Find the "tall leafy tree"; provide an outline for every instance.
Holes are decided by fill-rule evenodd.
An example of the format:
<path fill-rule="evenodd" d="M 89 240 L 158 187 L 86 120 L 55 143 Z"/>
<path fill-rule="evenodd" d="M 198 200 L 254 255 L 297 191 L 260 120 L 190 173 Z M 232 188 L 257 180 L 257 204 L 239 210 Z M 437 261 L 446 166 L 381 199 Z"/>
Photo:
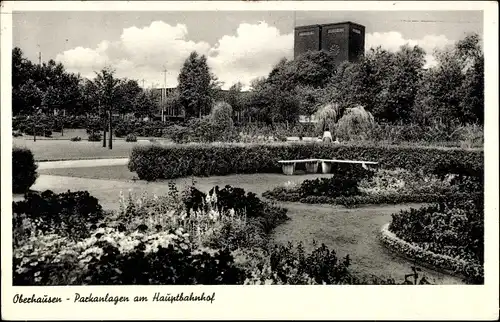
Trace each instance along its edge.
<path fill-rule="evenodd" d="M 123 80 L 115 77 L 115 71 L 109 67 L 105 67 L 100 72 L 96 72 L 96 76 L 92 83 L 91 87 L 95 90 L 95 98 L 98 102 L 100 108 L 99 113 L 101 116 L 101 120 L 109 120 L 109 148 L 112 148 L 112 114 L 119 109 L 118 104 L 120 104 L 120 93 L 118 89 L 123 83 Z M 103 146 L 105 146 L 106 136 L 106 127 L 103 123 L 104 136 L 103 139 Z"/>
<path fill-rule="evenodd" d="M 36 85 L 35 81 L 32 79 L 33 65 L 29 60 L 25 58 L 21 49 L 15 46 L 12 51 L 12 109 L 13 115 L 24 114 L 30 114 L 35 106 L 40 106 L 42 97 L 41 92 Z"/>
<path fill-rule="evenodd" d="M 379 95 L 379 100 L 377 106 L 373 110 L 374 114 L 379 120 L 383 120 L 389 122 L 401 122 L 406 123 L 411 122 L 411 115 L 423 71 L 423 67 L 425 62 L 425 54 L 424 50 L 417 46 L 411 47 L 404 45 L 391 58 L 389 67 L 389 71 L 381 83 L 382 90 Z"/>
<path fill-rule="evenodd" d="M 178 88 L 180 101 L 185 110 L 187 117 L 200 117 L 209 113 L 213 102 L 214 92 L 216 85 L 216 81 L 214 77 L 211 73 L 205 55 L 199 56 L 197 52 L 192 52 L 185 61 L 178 77 Z"/>
<path fill-rule="evenodd" d="M 158 101 L 152 92 L 148 90 L 143 90 L 135 97 L 134 106 L 134 115 L 137 117 L 151 117 L 157 112 L 159 108 Z"/>
<path fill-rule="evenodd" d="M 116 90 L 116 96 L 117 100 L 114 105 L 115 107 L 115 111 L 123 115 L 136 112 L 139 110 L 142 110 L 142 108 L 136 105 L 138 97 L 139 95 L 143 94 L 143 89 L 141 88 L 136 80 L 124 79 L 120 79 L 117 85 Z M 142 98 L 145 99 L 144 95 Z"/>
<path fill-rule="evenodd" d="M 243 111 L 244 107 L 244 103 L 242 95 L 242 91 L 243 85 L 241 82 L 236 82 L 238 83 L 233 84 L 229 89 L 227 97 L 227 102 L 232 108 L 232 109 L 239 118 L 239 113 Z"/>
<path fill-rule="evenodd" d="M 472 34 L 459 41 L 452 47 L 436 52 L 437 65 L 427 70 L 424 74 L 418 94 L 413 115 L 414 119 L 422 123 L 440 122 L 450 125 L 458 123 L 484 122 L 484 58 L 480 44 L 479 35 Z"/>

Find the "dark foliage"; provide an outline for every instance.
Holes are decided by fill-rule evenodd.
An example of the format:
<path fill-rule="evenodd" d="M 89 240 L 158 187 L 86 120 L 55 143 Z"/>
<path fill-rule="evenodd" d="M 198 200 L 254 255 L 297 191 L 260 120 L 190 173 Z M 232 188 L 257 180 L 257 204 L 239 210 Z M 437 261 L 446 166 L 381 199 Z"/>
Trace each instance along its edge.
<path fill-rule="evenodd" d="M 30 187 L 34 184 L 38 176 L 37 171 L 37 166 L 34 159 L 33 153 L 29 149 L 23 148 L 13 147 L 12 152 L 12 185 L 13 193 L 23 193 L 27 192 Z"/>
<path fill-rule="evenodd" d="M 78 238 L 88 237 L 91 224 L 97 224 L 102 218 L 104 214 L 101 206 L 96 198 L 90 195 L 88 191 L 66 192 L 67 193 L 56 194 L 49 190 L 42 192 L 30 192 L 25 195 L 25 199 L 17 202 L 13 202 L 13 223 L 14 227 L 22 225 L 23 217 L 32 220 L 40 231 L 45 232 L 53 232 L 73 238 Z"/>

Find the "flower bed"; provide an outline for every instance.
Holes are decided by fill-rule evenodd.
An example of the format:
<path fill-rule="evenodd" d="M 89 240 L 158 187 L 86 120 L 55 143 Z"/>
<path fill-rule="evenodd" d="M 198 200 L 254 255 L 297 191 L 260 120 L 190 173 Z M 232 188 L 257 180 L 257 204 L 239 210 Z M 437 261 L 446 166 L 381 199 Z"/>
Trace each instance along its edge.
<path fill-rule="evenodd" d="M 85 200 L 96 201 L 84 191 L 57 195 L 48 192 L 31 196 L 28 200 L 14 205 L 13 224 L 15 236 L 13 266 L 14 285 L 98 285 L 107 284 L 138 285 L 181 284 L 343 284 L 353 281 L 348 271 L 349 258 L 342 259 L 323 245 L 311 253 L 306 253 L 301 246 L 270 247 L 268 235 L 277 225 L 287 220 L 286 209 L 261 201 L 253 193 L 247 193 L 240 189 L 227 186 L 222 189 L 215 187 L 208 195 L 191 186 L 181 195 L 172 183 L 168 196 L 121 197 L 121 206 L 119 211 L 102 216 L 100 205 L 94 203 L 91 209 L 84 210 L 80 204 Z M 44 224 L 49 211 L 56 215 L 48 226 Z M 45 204 L 43 214 L 36 213 L 37 205 Z M 63 220 L 69 216 L 75 220 Z M 79 230 L 83 234 L 72 234 Z"/>
<path fill-rule="evenodd" d="M 450 273 L 462 276 L 476 284 L 480 284 L 484 283 L 484 270 L 483 266 L 476 263 L 472 263 L 461 259 L 435 253 L 413 244 L 399 238 L 389 230 L 389 224 L 387 224 L 382 227 L 381 234 L 381 240 L 384 245 L 390 249 L 417 263 L 422 266 L 427 266 L 434 269 L 443 270 Z"/>
<path fill-rule="evenodd" d="M 325 178 L 305 181 L 301 183 L 290 183 L 262 193 L 265 198 L 287 202 L 318 203 L 340 205 L 351 207 L 367 204 L 385 204 L 418 203 L 439 202 L 449 200 L 463 200 L 483 193 L 481 187 L 481 180 L 473 180 L 468 177 L 449 175 L 444 178 L 434 175 L 425 175 L 401 169 L 391 170 L 364 171 L 359 167 L 358 172 L 334 170 L 335 175 L 331 178 Z"/>
<path fill-rule="evenodd" d="M 393 214 L 393 218 L 388 228 L 396 237 L 427 251 L 441 256 L 433 256 L 414 253 L 419 251 L 407 249 L 406 252 L 423 260 L 429 257 L 428 261 L 433 265 L 463 274 L 469 281 L 479 284 L 483 282 L 484 274 L 482 267 L 484 260 L 484 219 L 483 196 L 479 194 L 460 200 L 449 200 L 433 205 L 416 209 L 412 209 Z M 446 260 L 453 257 L 456 261 Z M 402 248 L 404 252 L 407 247 Z"/>
<path fill-rule="evenodd" d="M 316 158 L 330 158 L 334 156 L 339 159 L 377 161 L 386 169 L 402 168 L 411 170 L 419 169 L 425 173 L 448 173 L 469 171 L 475 173 L 482 173 L 484 169 L 483 150 L 388 146 L 341 145 L 317 143 L 275 143 L 271 144 L 193 144 L 162 146 L 139 146 L 133 148 L 128 166 L 131 171 L 136 172 L 139 178 L 149 181 L 190 176 L 204 176 L 225 175 L 239 173 L 282 173 L 278 160 L 286 160 Z"/>

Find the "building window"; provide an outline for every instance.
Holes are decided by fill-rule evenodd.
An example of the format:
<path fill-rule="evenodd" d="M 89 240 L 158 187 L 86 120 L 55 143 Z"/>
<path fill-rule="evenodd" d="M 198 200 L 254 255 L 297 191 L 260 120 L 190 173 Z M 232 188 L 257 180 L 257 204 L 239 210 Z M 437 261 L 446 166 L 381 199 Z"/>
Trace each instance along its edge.
<path fill-rule="evenodd" d="M 333 29 L 328 29 L 327 33 L 340 33 L 344 32 L 344 28 L 331 28 Z"/>
<path fill-rule="evenodd" d="M 300 31 L 299 36 L 305 36 L 314 35 L 314 31 L 303 31 L 305 32 L 301 32 Z"/>
<path fill-rule="evenodd" d="M 361 31 L 358 29 L 353 28 L 352 30 L 354 33 L 361 34 Z"/>

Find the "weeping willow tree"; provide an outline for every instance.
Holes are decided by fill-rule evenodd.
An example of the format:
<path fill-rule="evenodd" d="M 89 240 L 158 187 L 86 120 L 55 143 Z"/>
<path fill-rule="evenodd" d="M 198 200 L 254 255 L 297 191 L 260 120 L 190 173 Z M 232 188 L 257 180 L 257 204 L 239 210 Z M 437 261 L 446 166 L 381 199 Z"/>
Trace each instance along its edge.
<path fill-rule="evenodd" d="M 365 110 L 363 106 L 357 106 L 355 107 L 346 109 L 343 115 L 335 126 L 335 133 L 338 138 L 342 140 L 365 140 L 369 138 L 372 130 L 375 125 L 374 117 L 371 113 Z"/>
<path fill-rule="evenodd" d="M 335 127 L 335 124 L 340 116 L 340 112 L 339 105 L 337 104 L 328 103 L 320 107 L 316 113 L 315 112 L 315 117 L 318 121 L 316 125 L 316 132 L 321 134 L 325 131 L 333 131 Z"/>

